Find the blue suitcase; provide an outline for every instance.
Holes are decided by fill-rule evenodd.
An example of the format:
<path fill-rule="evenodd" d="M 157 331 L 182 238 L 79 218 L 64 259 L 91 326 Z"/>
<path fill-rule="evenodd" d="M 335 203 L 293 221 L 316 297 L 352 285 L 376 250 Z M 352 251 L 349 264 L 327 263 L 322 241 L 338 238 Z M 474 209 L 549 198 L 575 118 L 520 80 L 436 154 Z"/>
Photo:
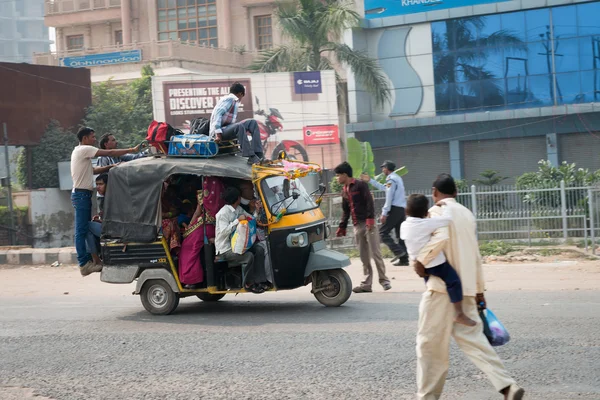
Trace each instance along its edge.
<path fill-rule="evenodd" d="M 206 135 L 190 134 L 186 135 L 176 135 L 172 137 L 169 143 L 169 147 L 168 156 L 179 157 L 211 158 L 217 155 L 219 151 L 219 146 Z"/>

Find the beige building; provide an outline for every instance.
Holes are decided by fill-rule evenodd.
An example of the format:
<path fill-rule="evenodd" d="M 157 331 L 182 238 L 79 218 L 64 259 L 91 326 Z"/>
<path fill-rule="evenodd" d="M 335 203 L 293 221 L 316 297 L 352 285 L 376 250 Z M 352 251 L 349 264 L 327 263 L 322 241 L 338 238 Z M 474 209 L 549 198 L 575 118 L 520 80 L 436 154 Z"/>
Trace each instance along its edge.
<path fill-rule="evenodd" d="M 272 15 L 275 1 L 255 0 L 45 0 L 45 22 L 47 26 L 56 28 L 56 53 L 37 54 L 36 60 L 37 64 L 58 65 L 67 65 L 90 67 L 94 81 L 100 81 L 112 77 L 117 80 L 139 77 L 140 64 L 152 62 L 158 76 L 182 73 L 229 73 L 242 72 L 251 61 L 256 51 L 281 43 L 282 39 L 278 29 L 274 29 L 275 20 Z M 110 57 L 104 55 L 118 52 L 132 52 Z"/>

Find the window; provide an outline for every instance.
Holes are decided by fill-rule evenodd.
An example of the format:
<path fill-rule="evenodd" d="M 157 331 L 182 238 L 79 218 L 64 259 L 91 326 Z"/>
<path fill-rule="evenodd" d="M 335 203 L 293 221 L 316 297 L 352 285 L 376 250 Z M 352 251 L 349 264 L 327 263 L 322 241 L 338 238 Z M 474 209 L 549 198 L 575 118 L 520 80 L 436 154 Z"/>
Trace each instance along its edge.
<path fill-rule="evenodd" d="M 597 16 L 600 12 L 600 2 L 589 3 L 476 17 L 468 17 L 431 23 L 436 101 L 436 108 L 439 113 L 461 113 L 500 109 L 513 109 L 600 101 L 600 25 L 597 21 Z"/>
<path fill-rule="evenodd" d="M 122 45 L 123 43 L 123 32 L 122 30 L 118 30 L 114 32 L 114 37 L 115 45 Z"/>
<path fill-rule="evenodd" d="M 265 16 L 259 16 L 255 17 L 256 44 L 257 50 L 264 50 L 272 48 L 273 44 L 272 31 L 272 18 L 269 14 Z"/>
<path fill-rule="evenodd" d="M 82 35 L 73 35 L 71 36 L 67 36 L 66 40 L 67 42 L 67 50 L 80 50 L 84 48 L 84 36 Z"/>
<path fill-rule="evenodd" d="M 218 47 L 217 17 L 216 0 L 157 0 L 158 14 L 158 32 L 159 40 L 177 40 L 193 42 L 203 46 Z"/>

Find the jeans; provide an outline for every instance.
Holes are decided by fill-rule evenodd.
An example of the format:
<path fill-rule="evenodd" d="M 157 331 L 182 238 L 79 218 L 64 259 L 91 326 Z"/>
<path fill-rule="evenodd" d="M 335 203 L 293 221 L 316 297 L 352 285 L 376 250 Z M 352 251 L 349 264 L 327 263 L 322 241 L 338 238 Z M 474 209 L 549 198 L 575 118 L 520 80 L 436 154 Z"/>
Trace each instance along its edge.
<path fill-rule="evenodd" d="M 101 235 L 102 225 L 101 223 L 93 221 L 89 223 L 89 230 L 86 239 L 87 251 L 91 254 L 95 254 L 99 255 L 99 240 Z"/>
<path fill-rule="evenodd" d="M 463 300 L 463 294 L 462 285 L 459 277 L 456 271 L 448 262 L 444 262 L 444 263 L 437 266 L 431 267 L 426 269 L 426 272 L 430 275 L 436 276 L 440 278 L 445 282 L 450 299 L 451 303 L 455 303 L 459 302 Z M 424 282 L 428 282 L 428 277 L 426 277 Z"/>
<path fill-rule="evenodd" d="M 73 206 L 75 210 L 75 244 L 78 262 L 80 267 L 84 266 L 87 262 L 91 261 L 91 255 L 87 252 L 86 245 L 86 240 L 89 230 L 89 226 L 91 218 L 92 206 L 92 191 L 77 191 L 72 193 L 71 198 Z"/>
<path fill-rule="evenodd" d="M 222 127 L 222 140 L 230 140 L 237 139 L 241 148 L 243 158 L 244 157 L 250 157 L 255 155 L 262 159 L 263 153 L 262 144 L 258 125 L 256 121 L 252 119 Z M 251 141 L 248 140 L 247 132 L 251 132 Z"/>

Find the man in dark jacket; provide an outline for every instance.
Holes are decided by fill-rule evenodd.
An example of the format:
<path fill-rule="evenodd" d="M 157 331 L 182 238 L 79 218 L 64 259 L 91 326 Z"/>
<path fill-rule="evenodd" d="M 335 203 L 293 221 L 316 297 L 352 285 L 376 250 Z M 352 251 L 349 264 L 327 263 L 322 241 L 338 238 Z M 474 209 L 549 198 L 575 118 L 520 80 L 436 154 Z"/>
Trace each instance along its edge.
<path fill-rule="evenodd" d="M 385 273 L 385 265 L 381 253 L 379 236 L 375 221 L 374 201 L 367 183 L 353 178 L 353 171 L 349 163 L 345 162 L 334 168 L 339 183 L 343 185 L 342 196 L 343 217 L 336 233 L 337 237 L 345 236 L 350 215 L 354 226 L 355 236 L 364 270 L 365 280 L 352 290 L 356 293 L 367 293 L 372 292 L 373 270 L 371 264 L 371 257 L 375 262 L 379 277 L 379 282 L 387 292 L 391 287 L 390 282 Z"/>

